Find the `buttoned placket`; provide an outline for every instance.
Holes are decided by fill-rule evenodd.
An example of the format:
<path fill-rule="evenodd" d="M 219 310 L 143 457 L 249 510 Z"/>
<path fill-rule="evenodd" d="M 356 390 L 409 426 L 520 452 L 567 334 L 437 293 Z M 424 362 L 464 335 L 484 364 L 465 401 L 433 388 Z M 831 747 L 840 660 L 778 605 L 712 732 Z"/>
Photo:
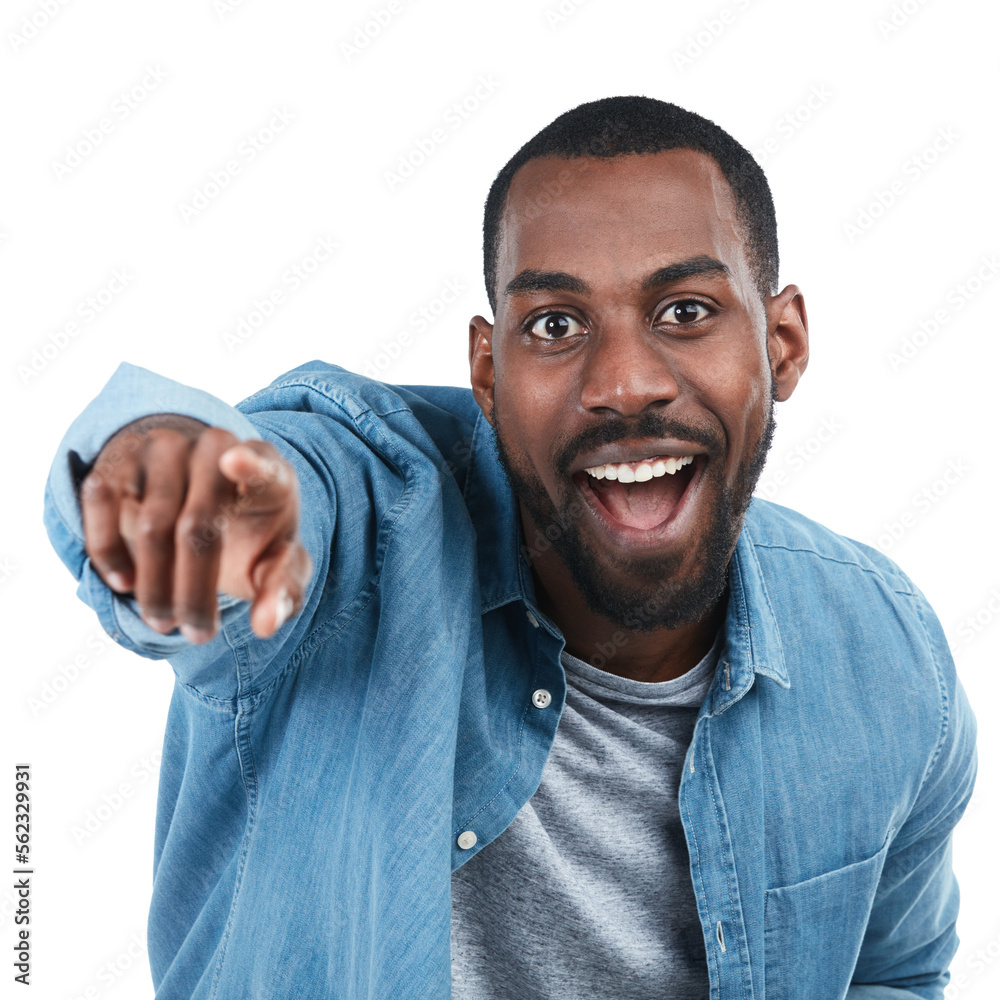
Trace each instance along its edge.
<path fill-rule="evenodd" d="M 560 658 L 564 640 L 559 629 L 546 618 L 543 623 L 541 614 L 528 605 L 525 598 L 525 619 L 531 627 L 529 643 L 536 648 L 532 659 L 542 664 L 551 657 L 555 670 L 562 672 Z M 548 687 L 534 687 L 531 692 L 528 709 L 532 712 L 550 712 L 558 707 L 552 691 L 556 687 L 557 675 L 553 675 Z M 466 856 L 476 848 L 481 849 L 485 844 L 481 843 L 481 832 L 471 826 L 459 833 L 454 842 L 458 852 L 458 858 L 464 861 Z M 552 732 L 547 746 L 550 750 L 558 722 L 558 712 L 552 723 Z M 559 685 L 565 687 L 564 675 Z"/>
<path fill-rule="evenodd" d="M 687 755 L 679 793 L 680 814 L 689 846 L 694 890 L 701 920 L 709 975 L 711 998 L 749 998 L 753 996 L 746 939 L 734 853 L 711 748 L 711 714 L 702 708 Z"/>
<path fill-rule="evenodd" d="M 729 569 L 730 592 L 718 670 L 699 713 L 679 787 L 679 807 L 689 851 L 693 885 L 703 932 L 712 999 L 754 997 L 753 974 L 738 871 L 732 824 L 722 793 L 717 760 L 752 760 L 761 742 L 754 686 L 767 676 L 786 689 L 789 685 L 777 632 L 751 538 L 744 532 L 740 538 Z M 733 818 L 751 819 L 755 794 L 728 802 Z"/>

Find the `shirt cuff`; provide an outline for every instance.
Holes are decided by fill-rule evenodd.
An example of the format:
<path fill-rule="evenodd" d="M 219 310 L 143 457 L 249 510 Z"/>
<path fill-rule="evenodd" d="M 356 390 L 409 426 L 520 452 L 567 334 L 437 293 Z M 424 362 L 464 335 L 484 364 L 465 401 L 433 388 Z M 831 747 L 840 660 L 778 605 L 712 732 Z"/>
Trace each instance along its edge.
<path fill-rule="evenodd" d="M 118 595 L 107 586 L 93 568 L 85 549 L 82 517 L 78 496 L 78 483 L 110 437 L 122 427 L 142 417 L 160 413 L 174 413 L 195 418 L 211 426 L 225 428 L 240 440 L 260 439 L 247 416 L 211 394 L 157 374 L 142 367 L 122 362 L 100 392 L 71 424 L 58 447 L 44 491 L 44 525 L 56 553 L 78 581 L 77 595 L 96 611 L 103 628 L 118 643 L 140 655 L 162 659 L 190 645 L 176 630 L 166 637 L 142 622 L 135 598 Z M 219 594 L 219 612 L 247 602 Z"/>

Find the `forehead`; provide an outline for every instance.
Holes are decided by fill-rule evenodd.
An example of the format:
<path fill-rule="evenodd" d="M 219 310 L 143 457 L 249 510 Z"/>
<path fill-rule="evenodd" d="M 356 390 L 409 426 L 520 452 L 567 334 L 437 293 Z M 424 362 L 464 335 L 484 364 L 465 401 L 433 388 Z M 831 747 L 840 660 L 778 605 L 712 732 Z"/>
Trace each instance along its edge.
<path fill-rule="evenodd" d="M 630 280 L 674 260 L 705 254 L 727 263 L 735 277 L 750 279 L 734 197 L 716 162 L 710 156 L 686 148 L 649 154 L 627 154 L 610 158 L 545 156 L 529 161 L 516 172 L 510 187 L 503 217 L 503 235 L 498 262 L 498 287 L 501 292 L 507 281 L 520 269 L 560 270 L 593 278 L 599 270 L 615 281 Z"/>

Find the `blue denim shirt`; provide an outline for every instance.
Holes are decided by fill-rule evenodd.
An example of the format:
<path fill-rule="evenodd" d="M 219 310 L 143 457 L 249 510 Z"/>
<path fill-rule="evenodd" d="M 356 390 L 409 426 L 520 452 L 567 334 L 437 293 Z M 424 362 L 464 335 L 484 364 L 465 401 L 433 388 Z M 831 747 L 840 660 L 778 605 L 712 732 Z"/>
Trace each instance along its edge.
<path fill-rule="evenodd" d="M 492 431 L 467 388 L 387 385 L 316 360 L 294 369 L 234 408 L 207 394 L 125 363 L 65 434 L 46 485 L 44 518 L 50 539 L 110 636 L 141 656 L 168 659 L 176 674 L 162 756 L 147 945 L 159 998 L 448 998 L 450 990 L 450 874 L 503 831 L 538 785 L 565 699 L 561 630 L 538 608 L 515 501 L 493 450 Z M 728 607 L 717 675 L 698 716 L 679 796 L 713 999 L 941 998 L 956 945 L 958 890 L 951 866 L 951 832 L 971 796 L 975 772 L 975 724 L 938 621 L 919 589 L 885 556 L 785 508 L 754 499 L 730 565 Z M 134 598 L 116 596 L 96 576 L 84 549 L 75 482 L 115 429 L 152 412 L 177 412 L 274 444 L 300 477 L 303 542 L 315 565 L 303 612 L 265 641 L 252 634 L 246 602 L 222 598 L 222 630 L 203 647 L 156 633 L 139 619 Z"/>

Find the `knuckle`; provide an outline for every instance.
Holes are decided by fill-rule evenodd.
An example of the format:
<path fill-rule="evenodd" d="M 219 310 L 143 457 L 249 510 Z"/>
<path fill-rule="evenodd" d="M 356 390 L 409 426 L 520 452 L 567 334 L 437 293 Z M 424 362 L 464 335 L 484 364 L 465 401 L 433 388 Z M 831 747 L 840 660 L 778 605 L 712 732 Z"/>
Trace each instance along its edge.
<path fill-rule="evenodd" d="M 219 544 L 225 521 L 221 516 L 212 517 L 212 511 L 199 507 L 182 513 L 177 521 L 175 536 L 178 543 L 186 545 L 198 554 Z"/>
<path fill-rule="evenodd" d="M 94 503 L 107 502 L 113 499 L 115 491 L 112 485 L 105 476 L 97 472 L 91 471 L 83 480 L 80 487 L 80 495 L 82 500 Z"/>
<path fill-rule="evenodd" d="M 238 439 L 230 432 L 222 428 L 209 426 L 201 434 L 202 441 L 220 450 L 224 450 L 236 443 Z"/>
<path fill-rule="evenodd" d="M 202 509 L 183 512 L 177 520 L 176 532 L 178 539 L 187 540 L 206 533 L 211 525 L 207 512 Z"/>
<path fill-rule="evenodd" d="M 172 535 L 172 525 L 168 518 L 154 513 L 143 513 L 137 519 L 135 525 L 135 533 L 139 542 L 154 543 L 162 543 L 168 541 Z"/>
<path fill-rule="evenodd" d="M 179 500 L 182 495 L 182 489 L 175 482 L 159 480 L 151 484 L 147 481 L 143 496 L 143 502 L 170 509 L 175 509 L 175 505 L 179 507 Z"/>
<path fill-rule="evenodd" d="M 163 427 L 150 429 L 146 435 L 147 448 L 175 452 L 185 451 L 191 445 L 188 437 L 176 429 Z"/>
<path fill-rule="evenodd" d="M 127 452 L 131 454 L 140 450 L 143 444 L 144 435 L 140 432 L 136 431 L 131 431 L 124 435 L 121 443 Z"/>

